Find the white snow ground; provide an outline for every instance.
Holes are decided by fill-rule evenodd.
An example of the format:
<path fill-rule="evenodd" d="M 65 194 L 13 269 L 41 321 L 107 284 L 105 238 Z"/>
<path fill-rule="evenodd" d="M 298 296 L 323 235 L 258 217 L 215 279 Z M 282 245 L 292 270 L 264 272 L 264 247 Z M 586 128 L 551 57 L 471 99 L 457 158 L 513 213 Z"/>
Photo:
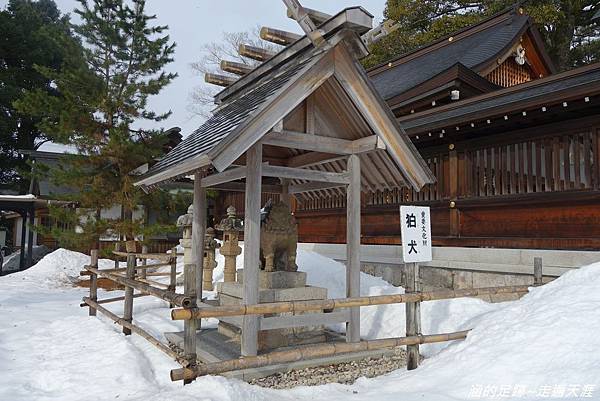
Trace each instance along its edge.
<path fill-rule="evenodd" d="M 89 293 L 86 289 L 71 286 L 84 264 L 89 263 L 89 256 L 61 249 L 54 252 L 26 271 L 0 278 L 0 400 L 190 400 L 342 400 L 390 400 L 523 399 L 552 398 L 559 399 L 600 398 L 600 263 L 570 272 L 552 283 L 534 289 L 519 301 L 493 305 L 474 299 L 427 302 L 422 305 L 423 329 L 425 334 L 474 328 L 465 341 L 422 348 L 428 357 L 419 369 L 409 372 L 401 370 L 373 379 L 360 379 L 353 385 L 330 385 L 282 390 L 265 389 L 222 377 L 204 377 L 187 386 L 170 382 L 168 372 L 178 365 L 138 336 L 123 337 L 119 327 L 104 317 L 88 317 L 87 308 L 79 308 L 80 299 Z M 344 265 L 311 252 L 300 252 L 298 259 L 300 270 L 307 271 L 310 284 L 328 287 L 330 297 L 339 297 L 344 295 Z M 368 339 L 404 335 L 404 305 L 362 308 L 362 335 Z M 166 303 L 149 297 L 135 299 L 134 320 L 158 337 L 165 331 L 181 330 L 181 322 L 171 322 Z M 361 279 L 361 294 L 386 294 L 403 291 L 377 278 L 362 274 Z M 101 260 L 100 267 L 113 266 L 111 261 Z M 111 309 L 118 311 L 123 305 L 111 303 Z M 217 280 L 223 276 L 219 268 L 214 274 Z M 210 320 L 202 325 L 214 325 L 216 321 Z M 100 298 L 108 295 L 99 291 Z"/>

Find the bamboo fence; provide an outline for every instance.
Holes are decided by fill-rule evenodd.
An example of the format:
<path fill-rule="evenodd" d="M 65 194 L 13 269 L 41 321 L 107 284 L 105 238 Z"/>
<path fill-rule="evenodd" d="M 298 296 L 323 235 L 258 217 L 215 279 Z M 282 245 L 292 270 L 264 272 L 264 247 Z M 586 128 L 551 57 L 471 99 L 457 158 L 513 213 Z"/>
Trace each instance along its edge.
<path fill-rule="evenodd" d="M 98 250 L 91 250 L 91 265 L 85 266 L 82 274 L 90 274 L 90 296 L 83 299 L 82 306 L 88 306 L 90 315 L 96 315 L 97 310 L 124 328 L 123 332 L 127 335 L 133 333 L 139 335 L 181 364 L 182 368 L 171 370 L 171 380 L 176 381 L 182 380 L 187 383 L 199 376 L 224 373 L 229 371 L 262 367 L 270 365 L 290 363 L 300 360 L 331 357 L 341 354 L 351 354 L 365 351 L 407 346 L 410 351 L 408 369 L 416 368 L 418 364 L 418 345 L 422 344 L 465 339 L 469 330 L 459 332 L 427 335 L 421 335 L 419 302 L 467 297 L 528 292 L 530 286 L 512 286 L 420 292 L 418 266 L 413 266 L 410 275 L 411 283 L 407 283 L 407 293 L 399 294 L 302 301 L 290 301 L 245 305 L 213 306 L 198 308 L 191 293 L 179 294 L 175 292 L 176 264 L 176 254 L 174 248 L 171 254 L 136 254 L 115 251 L 115 269 L 98 269 Z M 144 296 L 153 296 L 169 302 L 171 308 L 180 307 L 171 311 L 172 320 L 183 320 L 197 324 L 201 318 L 323 311 L 332 311 L 336 309 L 380 305 L 407 304 L 407 336 L 403 337 L 351 342 L 333 342 L 296 348 L 205 364 L 197 364 L 195 349 L 187 347 L 182 356 L 140 327 L 133 323 L 133 299 Z M 97 300 L 97 286 L 99 276 L 125 286 L 125 296 Z M 124 301 L 123 317 L 118 316 L 100 304 Z M 537 257 L 534 264 L 534 285 L 542 285 L 542 261 Z M 137 276 L 138 271 L 145 273 L 147 269 L 160 266 L 171 266 L 169 273 L 147 274 Z M 146 278 L 157 275 L 170 276 L 170 285 L 159 283 Z M 136 265 L 138 259 L 158 259 L 162 263 Z M 119 267 L 118 257 L 127 256 L 127 268 Z M 185 342 L 189 340 L 188 336 L 195 336 L 195 331 L 186 334 Z M 157 288 L 165 285 L 167 289 Z"/>

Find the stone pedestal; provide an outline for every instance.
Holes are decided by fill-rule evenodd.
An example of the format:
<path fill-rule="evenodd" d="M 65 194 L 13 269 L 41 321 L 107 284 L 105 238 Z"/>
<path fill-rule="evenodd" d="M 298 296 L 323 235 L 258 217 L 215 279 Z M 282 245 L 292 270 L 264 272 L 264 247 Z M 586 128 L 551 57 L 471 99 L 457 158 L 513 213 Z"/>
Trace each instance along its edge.
<path fill-rule="evenodd" d="M 224 256 L 224 282 L 236 282 L 236 258 L 241 254 L 242 250 L 238 244 L 239 238 L 239 233 L 243 231 L 243 220 L 237 217 L 235 207 L 229 206 L 227 209 L 227 217 L 222 220 L 215 228 L 219 231 L 223 231 L 223 243 L 220 249 L 220 253 Z"/>
<path fill-rule="evenodd" d="M 206 231 L 204 243 L 203 273 L 203 290 L 209 291 L 213 291 L 213 271 L 217 265 L 215 251 L 219 246 L 218 242 L 215 239 L 215 232 L 213 228 L 208 228 Z"/>
<path fill-rule="evenodd" d="M 327 288 L 306 286 L 306 272 L 295 272 L 277 271 L 273 272 L 259 271 L 259 303 L 287 301 L 321 300 L 327 298 Z M 259 351 L 266 351 L 281 347 L 322 342 L 326 340 L 323 326 L 303 326 L 305 327 L 288 328 L 259 331 Z M 237 305 L 242 303 L 243 297 L 243 270 L 237 270 L 237 282 L 229 282 L 217 283 L 217 289 L 220 305 Z M 227 317 L 221 318 L 218 327 L 219 333 L 239 341 L 243 319 L 243 315 L 238 317 Z M 292 313 L 265 315 L 265 318 L 280 316 L 295 316 Z"/>

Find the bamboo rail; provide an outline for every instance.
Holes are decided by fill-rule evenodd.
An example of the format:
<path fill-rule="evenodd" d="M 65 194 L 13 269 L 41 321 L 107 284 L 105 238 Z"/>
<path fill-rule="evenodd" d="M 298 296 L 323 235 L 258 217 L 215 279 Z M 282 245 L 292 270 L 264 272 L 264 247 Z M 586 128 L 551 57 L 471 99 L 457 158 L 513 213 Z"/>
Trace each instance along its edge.
<path fill-rule="evenodd" d="M 131 287 L 137 290 L 162 299 L 171 303 L 171 304 L 185 308 L 193 306 L 191 297 L 182 294 L 178 294 L 158 288 L 152 286 L 133 279 L 129 279 L 110 272 L 106 272 L 90 266 L 85 266 L 85 269 L 102 277 L 109 279 L 127 287 Z"/>
<path fill-rule="evenodd" d="M 154 345 L 159 349 L 184 366 L 187 366 L 187 361 L 180 356 L 174 351 L 154 337 L 149 333 L 140 327 L 119 317 L 102 306 L 97 302 L 92 301 L 87 297 L 83 298 L 84 303 L 105 315 L 118 324 L 134 333 L 139 335 Z"/>
<path fill-rule="evenodd" d="M 117 302 L 122 301 L 126 298 L 124 296 L 120 296 L 118 297 L 108 298 L 95 301 L 99 304 L 103 304 Z M 136 298 L 143 297 L 151 295 L 152 294 L 143 293 L 133 294 L 133 298 Z M 80 307 L 84 307 L 88 306 L 88 304 L 84 302 L 80 303 Z M 86 298 L 88 297 L 83 297 Z"/>
<path fill-rule="evenodd" d="M 170 375 L 172 381 L 187 380 L 192 380 L 200 376 L 218 374 L 229 371 L 261 367 L 271 365 L 291 362 L 350 353 L 391 348 L 408 345 L 422 344 L 442 342 L 462 339 L 466 338 L 469 330 L 431 335 L 422 335 L 362 341 L 354 343 L 347 343 L 343 342 L 301 347 L 289 350 L 272 352 L 260 355 L 229 360 L 171 370 Z"/>
<path fill-rule="evenodd" d="M 171 254 L 155 253 L 130 253 L 119 251 L 113 251 L 112 253 L 117 256 L 126 257 L 129 255 L 135 255 L 139 259 L 151 259 L 164 260 L 168 260 L 176 256 L 183 256 L 183 253 L 176 253 L 175 255 Z"/>
<path fill-rule="evenodd" d="M 384 295 L 322 300 L 278 302 L 247 305 L 230 305 L 205 308 L 175 309 L 171 311 L 172 320 L 184 320 L 217 317 L 249 315 L 256 315 L 276 313 L 318 311 L 354 307 L 427 301 L 467 297 L 513 293 L 527 293 L 530 286 L 521 286 L 489 287 L 473 289 L 443 290 L 417 293 Z"/>

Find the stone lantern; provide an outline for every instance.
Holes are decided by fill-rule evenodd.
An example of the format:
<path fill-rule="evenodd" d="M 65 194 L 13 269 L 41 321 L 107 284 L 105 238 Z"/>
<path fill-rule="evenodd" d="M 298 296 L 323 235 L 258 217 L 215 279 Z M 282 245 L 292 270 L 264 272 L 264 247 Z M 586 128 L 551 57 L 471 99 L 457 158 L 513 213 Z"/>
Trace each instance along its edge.
<path fill-rule="evenodd" d="M 220 253 L 224 256 L 225 261 L 224 268 L 224 282 L 236 282 L 236 257 L 241 254 L 242 250 L 238 244 L 239 238 L 239 234 L 243 229 L 243 220 L 237 217 L 235 207 L 231 206 L 227 210 L 227 217 L 222 220 L 216 227 L 217 230 L 223 232 L 223 244 L 220 249 Z"/>
<path fill-rule="evenodd" d="M 193 263 L 192 258 L 192 232 L 193 210 L 193 205 L 190 205 L 187 211 L 187 214 L 181 215 L 177 220 L 177 226 L 183 230 L 182 239 L 180 239 L 180 244 L 184 249 L 184 264 L 189 264 Z"/>
<path fill-rule="evenodd" d="M 217 265 L 215 254 L 215 250 L 220 246 L 215 239 L 215 230 L 212 228 L 208 228 L 206 231 L 204 243 L 203 273 L 203 289 L 209 291 L 213 291 L 213 273 L 214 269 Z"/>

